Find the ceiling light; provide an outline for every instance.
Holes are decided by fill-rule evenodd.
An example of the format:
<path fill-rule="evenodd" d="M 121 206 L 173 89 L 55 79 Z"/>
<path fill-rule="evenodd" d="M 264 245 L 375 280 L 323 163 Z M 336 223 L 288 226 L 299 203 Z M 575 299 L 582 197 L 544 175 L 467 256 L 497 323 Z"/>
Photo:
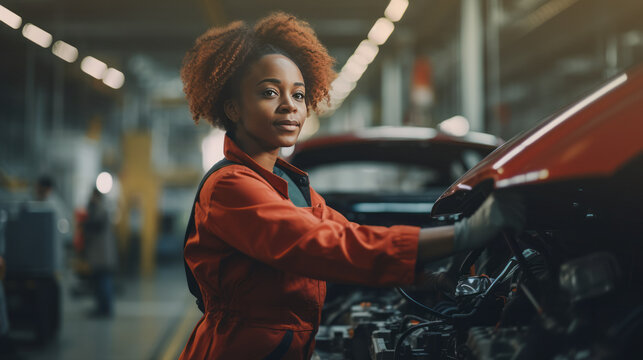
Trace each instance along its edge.
<path fill-rule="evenodd" d="M 452 135 L 461 137 L 467 134 L 470 129 L 470 125 L 467 119 L 462 116 L 458 115 L 445 120 L 438 124 L 439 129 L 443 131 Z"/>
<path fill-rule="evenodd" d="M 53 44 L 52 53 L 62 59 L 70 63 L 72 63 L 76 61 L 78 57 L 78 50 L 74 46 L 70 45 L 63 41 L 59 40 Z"/>
<path fill-rule="evenodd" d="M 366 64 L 370 64 L 374 59 L 378 53 L 379 49 L 377 45 L 372 42 L 368 40 L 363 40 L 359 45 L 355 51 L 354 55 L 358 57 L 362 62 Z"/>
<path fill-rule="evenodd" d="M 342 105 L 345 98 L 337 98 L 339 99 L 334 99 L 331 101 L 331 105 L 328 111 L 330 115 L 331 114 L 333 113 Z"/>
<path fill-rule="evenodd" d="M 342 78 L 337 79 L 331 83 L 331 91 L 336 94 L 347 93 L 351 91 L 355 88 L 355 82 L 350 82 Z"/>
<path fill-rule="evenodd" d="M 368 66 L 368 63 L 363 62 L 363 59 L 354 54 L 352 55 L 351 55 L 347 61 L 347 64 L 355 64 L 351 66 L 359 67 L 361 70 L 363 67 L 364 71 Z"/>
<path fill-rule="evenodd" d="M 357 71 L 351 72 L 353 71 L 348 72 L 348 70 L 345 74 L 345 77 L 348 81 L 353 82 L 358 82 L 361 77 L 363 73 L 362 71 Z"/>
<path fill-rule="evenodd" d="M 109 68 L 105 73 L 103 79 L 103 83 L 112 88 L 117 89 L 121 88 L 124 84 L 125 78 L 123 73 L 113 68 Z"/>
<path fill-rule="evenodd" d="M 371 29 L 368 34 L 367 38 L 375 43 L 375 44 L 380 45 L 384 44 L 393 31 L 394 29 L 394 25 L 391 21 L 386 18 L 379 18 Z"/>
<path fill-rule="evenodd" d="M 46 48 L 50 46 L 52 42 L 52 36 L 47 32 L 32 24 L 28 23 L 23 26 L 22 32 L 23 36 L 28 39 L 44 48 Z"/>
<path fill-rule="evenodd" d="M 0 21 L 4 22 L 6 24 L 14 29 L 19 29 L 22 23 L 22 18 L 16 14 L 1 5 L 0 6 Z"/>
<path fill-rule="evenodd" d="M 362 75 L 366 71 L 367 65 L 362 64 L 356 61 L 351 57 L 343 67 L 341 72 L 345 74 L 344 77 L 351 82 L 356 82 Z"/>
<path fill-rule="evenodd" d="M 81 65 L 81 70 L 84 72 L 97 79 L 102 79 L 103 75 L 107 69 L 107 65 L 101 61 L 91 56 L 87 56 L 82 60 Z"/>
<path fill-rule="evenodd" d="M 102 194 L 106 194 L 110 192 L 112 190 L 113 184 L 113 179 L 112 175 L 107 172 L 101 172 L 98 176 L 96 180 L 96 187 Z"/>
<path fill-rule="evenodd" d="M 405 12 L 409 4 L 408 0 L 391 0 L 384 13 L 387 18 L 394 22 L 396 22 L 400 20 Z"/>

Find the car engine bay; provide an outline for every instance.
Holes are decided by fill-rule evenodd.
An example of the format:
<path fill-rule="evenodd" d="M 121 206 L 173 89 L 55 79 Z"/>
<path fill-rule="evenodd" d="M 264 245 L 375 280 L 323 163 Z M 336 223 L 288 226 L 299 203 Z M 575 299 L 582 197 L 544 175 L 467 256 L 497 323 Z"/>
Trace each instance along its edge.
<path fill-rule="evenodd" d="M 416 285 L 395 290 L 330 284 L 317 338 L 316 355 L 320 359 L 558 359 L 600 359 L 631 358 L 638 350 L 638 340 L 643 338 L 643 305 L 640 275 L 643 265 L 639 258 L 643 251 L 643 193 L 641 189 L 643 158 L 639 157 L 608 178 L 580 179 L 493 189 L 493 184 L 482 183 L 471 191 L 462 202 L 459 213 L 440 217 L 439 225 L 449 224 L 471 214 L 492 191 L 509 191 L 521 194 L 527 206 L 528 226 L 522 234 L 505 234 L 485 248 L 418 266 Z"/>

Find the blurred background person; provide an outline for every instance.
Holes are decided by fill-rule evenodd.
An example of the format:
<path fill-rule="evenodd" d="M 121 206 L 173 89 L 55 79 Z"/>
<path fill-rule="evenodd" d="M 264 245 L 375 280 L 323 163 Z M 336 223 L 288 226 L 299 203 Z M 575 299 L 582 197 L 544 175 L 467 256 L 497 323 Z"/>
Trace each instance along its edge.
<path fill-rule="evenodd" d="M 35 200 L 38 201 L 44 202 L 50 206 L 54 211 L 56 218 L 56 227 L 61 236 L 61 241 L 62 239 L 66 245 L 71 239 L 71 214 L 68 207 L 55 190 L 56 186 L 52 177 L 48 175 L 41 175 L 37 180 L 35 188 Z"/>
<path fill-rule="evenodd" d="M 114 290 L 113 279 L 113 275 L 117 265 L 117 252 L 115 240 L 113 236 L 109 214 L 105 203 L 103 194 L 94 188 L 87 209 L 87 217 L 84 223 L 83 228 L 85 239 L 85 252 L 88 263 L 91 269 L 92 277 L 95 292 L 96 308 L 88 314 L 93 317 L 111 317 L 113 314 L 113 296 Z"/>
<path fill-rule="evenodd" d="M 56 183 L 50 175 L 44 174 L 39 177 L 36 182 L 34 200 L 42 203 L 53 211 L 54 215 L 54 232 L 53 236 L 55 243 L 55 260 L 57 268 L 61 269 L 65 262 L 65 249 L 72 244 L 71 217 L 68 206 L 58 194 L 56 190 Z"/>

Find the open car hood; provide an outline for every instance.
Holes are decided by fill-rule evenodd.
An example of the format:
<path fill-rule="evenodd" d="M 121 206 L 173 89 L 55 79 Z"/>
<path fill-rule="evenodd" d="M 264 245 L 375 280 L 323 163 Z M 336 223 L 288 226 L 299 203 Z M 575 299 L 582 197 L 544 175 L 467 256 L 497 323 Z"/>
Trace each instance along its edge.
<path fill-rule="evenodd" d="M 461 177 L 442 194 L 432 209 L 432 216 L 458 213 L 462 211 L 462 205 L 475 187 L 483 183 L 493 183 L 493 188 L 497 189 L 529 184 L 535 184 L 582 178 L 609 177 L 632 159 L 643 153 L 643 65 L 635 69 L 617 76 L 584 98 L 543 121 L 530 130 L 518 135 L 493 152 Z"/>

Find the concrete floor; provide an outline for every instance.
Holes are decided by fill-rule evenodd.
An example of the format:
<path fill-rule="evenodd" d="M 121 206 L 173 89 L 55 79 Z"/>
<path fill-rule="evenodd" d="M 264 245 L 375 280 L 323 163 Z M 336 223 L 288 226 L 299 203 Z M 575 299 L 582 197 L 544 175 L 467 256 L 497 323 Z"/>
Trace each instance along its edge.
<path fill-rule="evenodd" d="M 12 336 L 17 342 L 17 359 L 45 360 L 104 359 L 144 359 L 177 359 L 191 332 L 201 315 L 188 291 L 182 263 L 175 265 L 160 267 L 155 276 L 149 278 L 127 277 L 119 277 L 117 281 L 118 290 L 115 303 L 115 317 L 107 319 L 88 318 L 87 314 L 93 307 L 93 300 L 90 296 L 71 297 L 71 287 L 77 282 L 72 273 L 66 274 L 62 282 L 63 311 L 61 328 L 55 339 L 44 345 L 36 346 L 22 334 L 16 334 Z"/>

